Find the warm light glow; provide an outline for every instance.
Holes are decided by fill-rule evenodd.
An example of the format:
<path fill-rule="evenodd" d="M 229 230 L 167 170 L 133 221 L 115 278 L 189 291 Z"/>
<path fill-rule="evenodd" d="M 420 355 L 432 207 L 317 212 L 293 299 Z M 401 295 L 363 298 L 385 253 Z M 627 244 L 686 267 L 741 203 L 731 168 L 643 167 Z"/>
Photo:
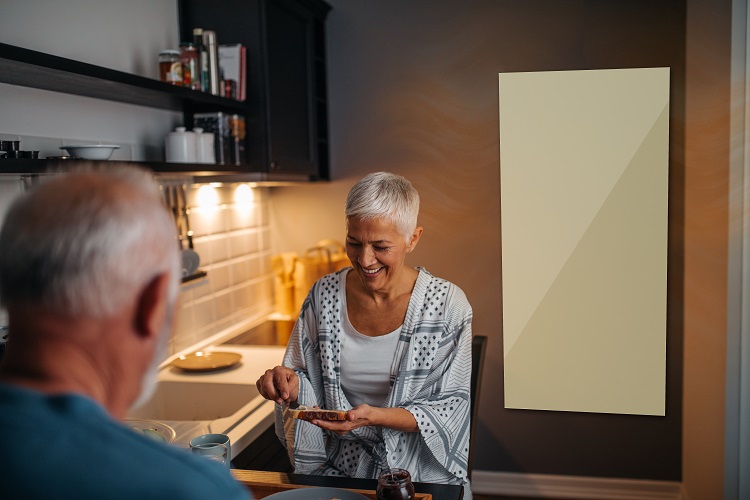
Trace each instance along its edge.
<path fill-rule="evenodd" d="M 197 195 L 198 206 L 202 208 L 214 208 L 218 205 L 219 201 L 219 196 L 217 190 L 211 185 L 204 185 L 199 188 Z"/>
<path fill-rule="evenodd" d="M 234 195 L 234 202 L 238 205 L 245 207 L 253 205 L 254 199 L 254 191 L 246 184 L 240 184 L 235 188 Z"/>

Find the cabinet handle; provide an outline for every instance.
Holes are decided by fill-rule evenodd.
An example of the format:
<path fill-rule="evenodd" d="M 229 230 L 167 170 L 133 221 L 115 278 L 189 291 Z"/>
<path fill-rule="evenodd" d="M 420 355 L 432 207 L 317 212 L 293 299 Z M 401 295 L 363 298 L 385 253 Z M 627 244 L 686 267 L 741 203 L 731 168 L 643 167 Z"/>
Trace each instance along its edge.
<path fill-rule="evenodd" d="M 276 170 L 279 166 L 277 162 L 275 161 L 271 161 L 270 164 L 271 170 Z"/>

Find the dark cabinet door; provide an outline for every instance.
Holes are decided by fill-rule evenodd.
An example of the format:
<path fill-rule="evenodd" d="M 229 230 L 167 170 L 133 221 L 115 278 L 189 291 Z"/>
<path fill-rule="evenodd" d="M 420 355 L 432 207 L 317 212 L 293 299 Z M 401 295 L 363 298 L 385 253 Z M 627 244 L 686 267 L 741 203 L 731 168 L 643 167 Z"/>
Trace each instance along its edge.
<path fill-rule="evenodd" d="M 313 19 L 311 14 L 292 2 L 276 0 L 267 2 L 267 34 L 268 80 L 269 167 L 271 171 L 297 172 L 315 174 L 317 170 L 316 162 L 314 109 L 313 66 Z"/>

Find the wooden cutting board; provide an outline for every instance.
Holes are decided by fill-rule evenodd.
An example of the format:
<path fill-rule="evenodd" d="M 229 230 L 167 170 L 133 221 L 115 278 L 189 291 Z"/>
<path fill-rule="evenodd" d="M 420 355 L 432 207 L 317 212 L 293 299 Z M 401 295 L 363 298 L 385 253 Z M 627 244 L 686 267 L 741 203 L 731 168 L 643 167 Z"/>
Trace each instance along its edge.
<path fill-rule="evenodd" d="M 237 469 L 231 469 L 231 472 L 235 479 L 244 485 L 251 491 L 254 498 L 261 499 L 276 493 L 293 489 L 308 488 L 314 488 L 314 486 L 299 485 L 293 484 L 285 484 L 258 480 L 258 476 L 257 472 Z M 377 500 L 375 490 L 363 490 L 359 489 L 341 488 L 366 496 L 372 500 Z M 432 500 L 432 495 L 428 493 L 415 493 L 415 500 Z"/>

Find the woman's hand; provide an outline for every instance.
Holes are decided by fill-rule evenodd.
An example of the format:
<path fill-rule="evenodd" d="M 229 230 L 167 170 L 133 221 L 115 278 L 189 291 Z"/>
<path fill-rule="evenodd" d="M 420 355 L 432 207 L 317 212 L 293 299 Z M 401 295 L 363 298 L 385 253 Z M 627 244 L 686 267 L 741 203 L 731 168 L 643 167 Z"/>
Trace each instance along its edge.
<path fill-rule="evenodd" d="M 347 412 L 347 419 L 343 421 L 311 420 L 310 422 L 317 426 L 340 435 L 344 435 L 352 430 L 363 426 L 376 425 L 377 412 L 382 408 L 376 408 L 366 404 L 362 404 Z"/>
<path fill-rule="evenodd" d="M 299 380 L 298 376 L 292 369 L 282 366 L 277 366 L 272 369 L 267 370 L 256 382 L 256 386 L 260 394 L 266 399 L 271 400 L 279 404 L 289 403 L 297 400 L 299 393 Z"/>
<path fill-rule="evenodd" d="M 387 408 L 373 407 L 366 404 L 362 404 L 355 407 L 347 412 L 347 420 L 343 421 L 335 421 L 315 420 L 311 421 L 314 425 L 338 434 L 343 435 L 354 429 L 364 426 L 378 426 L 385 427 L 406 432 L 415 432 L 419 430 L 415 419 L 410 412 L 402 408 Z"/>

